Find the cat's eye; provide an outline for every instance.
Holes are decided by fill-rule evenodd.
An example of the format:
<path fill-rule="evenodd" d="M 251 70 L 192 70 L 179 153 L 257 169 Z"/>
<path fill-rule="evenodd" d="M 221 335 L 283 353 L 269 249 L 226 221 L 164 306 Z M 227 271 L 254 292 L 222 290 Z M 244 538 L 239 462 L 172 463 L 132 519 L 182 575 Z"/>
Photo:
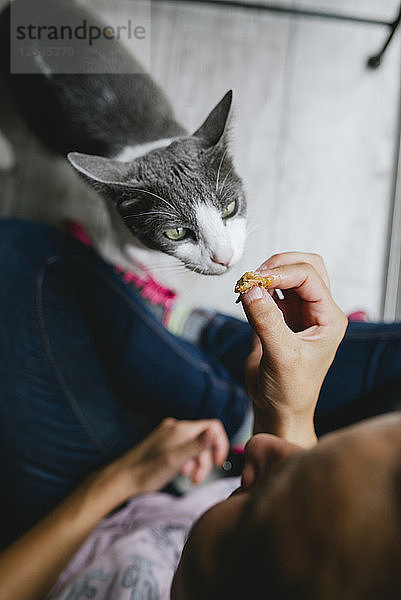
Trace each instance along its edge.
<path fill-rule="evenodd" d="M 235 212 L 237 207 L 237 203 L 236 200 L 233 200 L 224 208 L 221 214 L 222 218 L 226 219 L 234 215 Z"/>
<path fill-rule="evenodd" d="M 164 234 L 166 237 L 172 241 L 180 241 L 184 239 L 188 236 L 188 229 L 180 227 L 176 228 L 172 228 L 165 231 Z"/>

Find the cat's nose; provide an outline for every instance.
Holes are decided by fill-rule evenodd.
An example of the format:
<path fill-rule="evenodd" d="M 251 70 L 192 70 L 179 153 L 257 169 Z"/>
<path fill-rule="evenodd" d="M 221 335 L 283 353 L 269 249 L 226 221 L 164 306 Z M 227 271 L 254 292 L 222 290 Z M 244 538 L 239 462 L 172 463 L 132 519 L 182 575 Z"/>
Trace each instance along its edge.
<path fill-rule="evenodd" d="M 227 268 L 229 267 L 233 255 L 233 251 L 231 249 L 223 252 L 222 251 L 214 253 L 211 259 L 214 263 L 219 264 Z"/>

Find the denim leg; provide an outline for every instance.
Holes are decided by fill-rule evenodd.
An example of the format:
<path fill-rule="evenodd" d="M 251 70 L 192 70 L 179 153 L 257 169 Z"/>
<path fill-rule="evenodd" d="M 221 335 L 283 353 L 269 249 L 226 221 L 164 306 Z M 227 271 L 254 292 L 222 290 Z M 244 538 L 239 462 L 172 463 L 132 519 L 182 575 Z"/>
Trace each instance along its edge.
<path fill-rule="evenodd" d="M 316 426 L 318 433 L 322 434 L 372 416 L 395 410 L 401 406 L 401 323 L 382 324 L 378 323 L 350 323 L 343 341 L 323 384 L 316 410 Z M 244 364 L 251 348 L 252 338 L 252 331 L 248 323 L 226 316 L 218 314 L 209 324 L 203 333 L 201 340 L 202 347 L 222 363 L 236 380 L 244 385 Z"/>
<path fill-rule="evenodd" d="M 245 391 L 232 380 L 227 370 L 201 349 L 169 334 L 146 309 L 137 294 L 92 251 L 62 232 L 44 225 L 12 219 L 0 220 L 0 379 L 1 383 L 0 428 L 1 474 L 8 487 L 3 499 L 9 509 L 1 514 L 14 515 L 21 531 L 45 513 L 91 471 L 110 460 L 144 436 L 162 418 L 169 415 L 184 418 L 220 417 L 231 434 L 240 425 L 248 403 Z"/>
<path fill-rule="evenodd" d="M 122 450 L 121 440 L 137 434 L 136 425 L 119 405 L 97 355 L 74 289 L 66 283 L 65 272 L 68 268 L 60 258 L 61 254 L 79 252 L 81 247 L 67 236 L 48 227 L 14 220 L 0 221 L 0 398 L 0 465 L 3 484 L 1 516 L 5 518 L 9 538 L 24 530 L 45 514 L 93 470 Z"/>
<path fill-rule="evenodd" d="M 399 409 L 401 405 L 401 323 L 356 323 L 349 323 L 347 332 L 323 384 L 316 413 L 316 423 L 319 434 L 340 428 L 363 419 Z"/>
<path fill-rule="evenodd" d="M 212 356 L 222 364 L 230 374 L 232 378 L 244 387 L 246 386 L 245 379 L 245 363 L 252 347 L 253 331 L 247 321 L 243 321 L 229 316 L 217 313 L 205 328 L 200 338 L 200 345 L 208 354 Z"/>

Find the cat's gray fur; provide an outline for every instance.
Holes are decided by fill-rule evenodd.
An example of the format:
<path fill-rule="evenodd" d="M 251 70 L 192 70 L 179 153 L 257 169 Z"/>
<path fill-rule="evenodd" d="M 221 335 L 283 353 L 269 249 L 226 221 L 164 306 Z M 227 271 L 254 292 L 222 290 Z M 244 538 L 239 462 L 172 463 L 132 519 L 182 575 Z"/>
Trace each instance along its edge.
<path fill-rule="evenodd" d="M 133 245 L 137 239 L 147 247 L 174 256 L 191 269 L 204 274 L 222 274 L 241 256 L 245 238 L 246 203 L 241 181 L 234 169 L 228 146 L 227 126 L 231 109 L 232 93 L 228 92 L 193 135 L 189 135 L 175 119 L 170 105 L 163 92 L 120 43 L 107 40 L 87 48 L 87 53 L 80 58 L 98 70 L 100 65 L 115 63 L 118 74 L 54 74 L 59 66 L 55 57 L 32 59 L 36 74 L 9 76 L 9 84 L 15 101 L 25 118 L 42 141 L 55 152 L 68 155 L 70 162 L 90 186 L 94 187 L 106 201 L 114 216 L 114 222 L 124 223 L 124 232 L 131 234 Z M 67 22 L 81 22 L 84 17 L 93 23 L 94 18 L 70 0 L 15 0 L 32 13 L 32 18 L 45 7 L 48 16 L 53 10 L 58 22 L 64 13 Z M 9 15 L 7 11 L 2 15 L 0 35 L 3 40 L 3 69 L 8 69 Z M 172 230 L 184 231 L 186 238 L 174 242 L 165 235 Z M 235 209 L 223 218 L 228 209 Z M 123 74 L 135 70 L 137 74 Z"/>

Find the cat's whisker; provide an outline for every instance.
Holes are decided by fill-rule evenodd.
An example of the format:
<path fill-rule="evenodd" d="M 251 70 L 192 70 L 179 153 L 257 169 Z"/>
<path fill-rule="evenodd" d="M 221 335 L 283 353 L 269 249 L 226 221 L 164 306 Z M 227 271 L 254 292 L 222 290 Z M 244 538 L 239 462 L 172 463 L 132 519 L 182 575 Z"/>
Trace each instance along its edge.
<path fill-rule="evenodd" d="M 162 271 L 182 271 L 186 270 L 186 268 L 182 263 L 174 264 L 169 264 L 163 263 L 155 264 L 147 263 L 146 268 L 153 272 Z"/>
<path fill-rule="evenodd" d="M 264 224 L 262 223 L 256 223 L 258 222 L 251 223 L 247 222 L 246 227 L 245 236 L 247 241 L 253 236 L 255 232 L 256 232 L 264 226 Z"/>
<path fill-rule="evenodd" d="M 246 225 L 247 230 L 255 227 L 263 227 L 265 223 L 261 221 L 259 217 L 253 214 L 250 217 L 248 214 Z"/>
<path fill-rule="evenodd" d="M 257 228 L 262 227 L 264 224 L 260 222 L 256 221 L 250 222 L 249 219 L 246 225 L 246 231 L 248 231 L 252 230 L 256 227 Z"/>
<path fill-rule="evenodd" d="M 258 222 L 260 223 L 255 222 L 255 223 L 249 225 L 249 222 L 246 229 L 246 236 L 248 237 L 250 235 L 263 228 L 265 224 L 263 223 Z"/>
<path fill-rule="evenodd" d="M 130 215 L 125 215 L 124 214 L 123 219 L 127 219 L 135 217 L 148 216 L 154 215 L 158 216 L 162 215 L 170 217 L 175 220 L 177 219 L 177 215 L 163 211 L 148 211 L 150 212 L 138 213 L 134 213 Z"/>
<path fill-rule="evenodd" d="M 134 191 L 142 192 L 150 195 L 157 198 L 162 201 L 166 203 L 173 211 L 175 210 L 173 205 L 166 200 L 160 196 L 154 193 L 147 190 L 142 189 L 138 188 L 129 188 L 132 189 Z"/>
<path fill-rule="evenodd" d="M 161 265 L 157 267 L 149 266 L 148 268 L 153 272 L 163 272 L 182 271 L 186 270 L 185 266 L 183 265 L 182 267 L 178 265 Z"/>
<path fill-rule="evenodd" d="M 227 149 L 226 149 L 223 154 L 218 168 L 216 186 L 216 193 L 218 193 L 219 179 L 222 166 L 224 159 L 227 153 Z"/>
<path fill-rule="evenodd" d="M 245 244 L 248 249 L 253 248 L 259 248 L 260 246 L 260 235 L 256 235 L 255 233 L 257 232 L 259 228 L 255 228 L 255 229 L 250 230 L 246 233 Z"/>
<path fill-rule="evenodd" d="M 192 266 L 190 270 L 191 272 L 196 274 L 198 275 L 202 275 L 206 274 L 203 268 L 199 266 Z"/>
<path fill-rule="evenodd" d="M 223 181 L 220 189 L 220 193 L 222 193 L 223 190 L 226 182 L 233 169 L 233 165 L 229 170 L 225 177 Z"/>
<path fill-rule="evenodd" d="M 157 256 L 149 256 L 149 260 L 146 262 L 146 266 L 150 266 L 154 267 L 175 265 L 180 266 L 184 266 L 182 262 L 178 259 L 172 255 L 164 254 L 159 251 Z"/>
<path fill-rule="evenodd" d="M 246 243 L 253 243 L 255 240 L 255 234 L 259 229 L 260 228 L 255 228 L 251 230 L 250 229 L 247 233 L 246 231 Z"/>
<path fill-rule="evenodd" d="M 228 188 L 221 198 L 222 201 L 226 200 L 228 196 L 229 197 L 232 193 L 232 190 L 229 188 Z"/>

